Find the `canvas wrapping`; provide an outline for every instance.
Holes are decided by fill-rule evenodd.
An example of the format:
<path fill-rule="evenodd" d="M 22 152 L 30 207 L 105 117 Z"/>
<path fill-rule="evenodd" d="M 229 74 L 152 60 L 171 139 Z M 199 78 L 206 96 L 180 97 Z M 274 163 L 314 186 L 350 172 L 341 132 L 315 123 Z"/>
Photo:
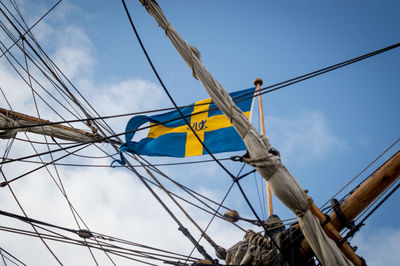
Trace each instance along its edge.
<path fill-rule="evenodd" d="M 324 265 L 353 265 L 344 255 L 334 242 L 334 241 L 327 236 L 323 230 L 318 219 L 309 211 L 310 203 L 300 185 L 285 167 L 281 164 L 280 157 L 272 155 L 268 152 L 271 148 L 268 138 L 259 134 L 246 117 L 234 103 L 225 90 L 212 76 L 206 69 L 201 62 L 199 52 L 184 40 L 171 25 L 164 15 L 157 3 L 153 0 L 140 0 L 147 10 L 154 18 L 170 39 L 184 60 L 192 70 L 193 76 L 201 82 L 216 105 L 231 121 L 234 127 L 243 139 L 251 159 L 264 158 L 264 162 L 256 167 L 261 176 L 269 182 L 272 191 L 275 195 L 281 201 L 296 214 L 299 224 L 306 239 L 320 262 Z"/>
<path fill-rule="evenodd" d="M 49 136 L 65 140 L 83 143 L 95 140 L 91 137 L 83 134 L 77 131 L 64 129 L 60 127 L 49 126 L 49 125 L 44 126 L 40 126 L 30 127 L 36 123 L 20 119 L 13 119 L 5 115 L 0 113 L 0 128 L 11 127 L 22 127 L 15 129 L 8 129 L 0 131 L 0 138 L 6 139 L 13 138 L 19 132 L 30 132 L 39 134 L 43 134 Z"/>

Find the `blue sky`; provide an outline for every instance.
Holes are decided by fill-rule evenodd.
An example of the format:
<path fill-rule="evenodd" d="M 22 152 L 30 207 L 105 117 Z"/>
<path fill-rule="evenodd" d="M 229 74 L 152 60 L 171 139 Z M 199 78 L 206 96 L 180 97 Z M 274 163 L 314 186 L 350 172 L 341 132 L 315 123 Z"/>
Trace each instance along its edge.
<path fill-rule="evenodd" d="M 318 1 L 158 1 L 171 23 L 186 40 L 201 51 L 203 64 L 229 92 L 252 87 L 254 78 L 262 78 L 267 86 L 326 67 L 399 42 L 400 5 L 398 1 L 339 1 L 334 2 Z M 399 138 L 398 108 L 400 77 L 400 48 L 268 94 L 263 95 L 266 130 L 272 144 L 280 151 L 283 162 L 318 205 L 325 203 L 335 193 L 390 145 Z M 44 43 L 45 49 L 67 73 L 100 114 L 107 115 L 170 107 L 171 103 L 164 94 L 142 52 L 130 26 L 121 3 L 117 1 L 64 1 L 33 31 Z M 178 105 L 185 105 L 208 97 L 204 88 L 192 77 L 191 72 L 163 32 L 138 1 L 127 1 L 134 23 L 151 58 L 166 86 Z M 394 236 L 400 232 L 400 215 L 392 211 L 398 208 L 400 196 L 397 192 L 372 216 L 354 241 L 360 248 L 357 254 L 371 260 L 371 265 L 390 265 L 399 261 L 389 255 L 384 259 L 371 255 L 369 242 L 380 243 L 389 249 L 398 248 L 398 243 L 387 234 L 376 237 L 379 232 L 391 232 Z M 214 164 L 162 169 L 188 186 L 221 199 L 230 183 L 229 177 Z M 41 1 L 38 5 L 23 1 L 20 5 L 31 23 L 52 5 L 54 1 Z M 228 198 L 228 206 L 234 206 L 242 215 L 250 218 L 251 214 L 238 192 L 234 190 Z M 243 184 L 253 204 L 262 216 L 254 183 L 259 177 L 249 176 Z M 290 218 L 294 215 L 274 198 L 275 212 L 283 218 Z M 365 177 L 400 148 L 396 146 L 361 177 Z M 111 122 L 116 132 L 122 132 L 128 117 Z M 238 172 L 239 164 L 224 162 L 234 174 Z M 148 158 L 152 162 L 176 162 L 178 159 Z M 124 171 L 115 169 L 113 174 L 127 175 Z M 4 81 L 0 84 L 5 91 L 9 83 Z M 232 154 L 223 154 L 217 157 L 224 158 Z M 210 159 L 206 156 L 194 159 Z M 255 116 L 254 125 L 259 122 Z M 107 230 L 109 225 L 100 228 Z"/>

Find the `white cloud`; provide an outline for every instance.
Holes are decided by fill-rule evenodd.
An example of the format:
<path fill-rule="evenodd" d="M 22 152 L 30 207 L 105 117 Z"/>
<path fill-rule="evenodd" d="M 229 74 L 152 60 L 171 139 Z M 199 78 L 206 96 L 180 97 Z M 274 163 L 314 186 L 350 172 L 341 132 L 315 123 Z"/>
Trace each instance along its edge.
<path fill-rule="evenodd" d="M 367 265 L 374 266 L 383 266 L 400 265 L 400 228 L 383 228 L 366 233 L 362 231 L 357 234 L 352 242 L 353 245 L 358 246 L 357 254 L 362 257 L 366 260 Z"/>
<path fill-rule="evenodd" d="M 132 173 L 122 169 L 96 168 L 82 168 L 58 167 L 56 172 L 53 167 L 48 167 L 56 179 L 59 172 L 69 198 L 91 230 L 147 245 L 185 254 L 189 254 L 193 246 L 182 234 L 172 219 Z M 159 87 L 153 83 L 137 79 L 119 80 L 111 84 L 97 84 L 92 75 L 97 62 L 93 57 L 93 44 L 81 28 L 69 25 L 62 25 L 61 20 L 60 25 L 55 27 L 45 23 L 38 25 L 37 36 L 41 43 L 48 44 L 52 49 L 50 55 L 65 74 L 80 85 L 85 84 L 85 94 L 97 111 L 102 115 L 118 114 L 152 109 L 166 106 L 161 104 L 165 98 Z M 69 228 L 77 229 L 66 200 L 56 186 L 46 170 L 42 169 L 26 176 L 11 184 L 15 194 L 30 217 Z M 4 248 L 29 265 L 50 265 L 57 263 L 38 239 L 0 231 L 0 246 Z M 0 64 L 1 85 L 12 105 L 19 111 L 34 115 L 33 102 L 30 90 L 4 63 Z M 50 246 L 65 265 L 93 265 L 92 257 L 86 248 L 48 241 Z M 210 228 L 210 233 L 215 241 L 226 248 L 242 238 L 243 233 L 225 222 L 216 220 Z M 9 180 L 41 165 L 15 162 L 4 166 L 2 170 Z M 15 213 L 22 214 L 8 188 L 1 188 L 0 199 L 2 205 L 1 209 Z M 199 235 L 198 231 L 169 200 L 166 195 L 155 189 L 177 216 L 197 239 Z M 35 153 L 29 144 L 17 141 L 12 148 L 11 159 Z M 95 164 L 109 164 L 111 159 L 86 159 L 79 157 L 70 157 L 59 162 Z M 33 230 L 30 226 L 13 219 L 0 216 L 0 225 Z M 208 223 L 211 216 L 191 207 L 190 213 L 202 227 Z M 113 128 L 118 132 L 122 131 L 128 118 L 109 120 Z M 100 265 L 111 264 L 101 251 L 94 251 Z M 218 189 L 206 190 L 207 196 L 214 199 L 222 198 L 222 194 Z M 53 113 L 47 108 L 41 108 L 41 117 L 47 119 L 54 119 Z M 92 155 L 103 155 L 96 149 L 88 149 L 79 154 Z M 132 265 L 132 261 L 116 258 L 117 265 Z M 211 254 L 215 253 L 203 239 L 202 244 Z M 40 153 L 48 149 L 43 145 L 36 145 Z M 69 115 L 66 109 L 56 108 L 63 115 Z M 216 171 L 210 166 L 206 171 L 208 175 Z M 3 151 L 6 145 L 7 140 L 0 140 Z M 60 18 L 68 17 L 68 12 L 60 13 Z M 29 135 L 36 140 L 43 141 L 42 137 Z M 58 158 L 62 153 L 55 153 L 53 158 Z M 109 146 L 101 146 L 112 153 Z M 45 162 L 50 160 L 50 156 L 44 156 Z M 47 100 L 49 95 L 40 92 Z M 17 137 L 25 137 L 20 132 Z"/>
<path fill-rule="evenodd" d="M 346 144 L 340 139 L 335 136 L 329 127 L 323 114 L 317 111 L 302 111 L 297 117 L 289 118 L 283 118 L 272 116 L 268 116 L 266 119 L 266 123 L 270 129 L 270 140 L 281 153 L 285 160 L 289 160 L 293 158 L 305 162 L 324 158 L 333 151 L 346 149 Z"/>

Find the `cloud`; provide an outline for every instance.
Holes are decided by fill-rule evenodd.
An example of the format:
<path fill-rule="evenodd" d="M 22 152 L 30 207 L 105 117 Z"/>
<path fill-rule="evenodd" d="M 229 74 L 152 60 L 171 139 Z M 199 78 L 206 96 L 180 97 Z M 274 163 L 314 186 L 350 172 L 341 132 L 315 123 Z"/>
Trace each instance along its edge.
<path fill-rule="evenodd" d="M 78 229 L 66 200 L 55 183 L 59 184 L 58 175 L 62 181 L 69 199 L 91 230 L 151 246 L 188 255 L 193 247 L 189 240 L 178 230 L 178 226 L 135 175 L 124 169 L 64 167 L 49 166 L 25 176 L 11 184 L 13 191 L 29 217 L 73 229 Z M 99 84 L 94 80 L 92 72 L 96 65 L 94 46 L 82 28 L 65 24 L 69 12 L 61 12 L 58 27 L 41 22 L 36 30 L 39 41 L 50 48 L 49 55 L 66 75 L 80 85 L 85 84 L 85 94 L 98 113 L 105 115 L 126 113 L 157 108 L 164 102 L 165 98 L 158 85 L 141 79 L 129 79 Z M 51 265 L 57 263 L 39 239 L 0 231 L 0 245 L 28 265 Z M 30 88 L 2 61 L 0 65 L 1 85 L 12 105 L 20 112 L 35 115 Z M 94 263 L 87 248 L 47 241 L 54 252 L 65 265 L 87 265 Z M 244 233 L 223 221 L 215 220 L 209 230 L 210 234 L 216 242 L 226 248 L 242 238 Z M 3 166 L 2 170 L 8 179 L 19 176 L 40 166 L 40 164 L 30 164 L 22 162 L 15 162 Z M 182 212 L 159 189 L 155 188 L 156 192 L 197 240 L 200 236 L 198 230 L 190 223 Z M 1 188 L 0 199 L 2 210 L 22 214 L 11 192 L 6 188 Z M 30 144 L 16 140 L 12 148 L 9 158 L 17 158 L 35 153 Z M 92 159 L 70 156 L 58 162 L 67 163 L 96 164 L 109 165 L 110 159 Z M 195 208 L 189 208 L 190 215 L 203 227 L 208 224 L 211 216 Z M 17 220 L 0 216 L 0 225 L 32 231 L 31 227 Z M 117 133 L 123 131 L 128 117 L 118 119 L 108 120 Z M 44 92 L 38 89 L 39 93 L 64 116 L 68 115 L 68 108 L 61 108 Z M 41 118 L 54 119 L 54 113 L 39 100 Z M 223 195 L 223 190 L 202 188 L 209 198 L 220 199 Z M 104 154 L 96 148 L 90 148 L 78 153 L 87 156 L 99 156 Z M 93 251 L 100 265 L 110 264 L 107 257 L 100 251 Z M 130 260 L 115 258 L 118 265 L 133 265 Z M 201 243 L 211 255 L 215 252 L 203 239 Z M 48 151 L 46 145 L 36 144 L 35 148 L 40 152 Z M 44 137 L 29 134 L 30 139 L 44 142 Z M 7 140 L 0 140 L 2 151 L 7 147 Z M 115 153 L 108 145 L 99 145 L 105 150 Z M 208 176 L 216 170 L 210 166 L 206 171 Z M 53 159 L 49 156 L 42 156 L 43 160 L 47 162 Z M 46 88 L 50 87 L 43 77 L 38 78 L 44 83 Z M 54 160 L 64 153 L 53 153 Z M 58 92 L 51 90 L 52 94 L 60 99 Z M 181 193 L 177 188 L 173 187 L 174 192 Z M 23 133 L 19 133 L 18 137 L 25 138 Z M 61 232 L 73 237 L 72 233 Z M 195 257 L 202 257 L 195 251 Z M 35 70 L 35 77 L 40 73 Z M 175 174 L 182 176 L 179 171 Z M 70 6 L 68 10 L 75 9 Z M 3 99 L 2 104 L 6 105 Z"/>
<path fill-rule="evenodd" d="M 304 162 L 324 158 L 336 150 L 342 150 L 348 148 L 344 142 L 344 141 L 335 136 L 331 130 L 323 114 L 317 111 L 302 111 L 297 117 L 289 118 L 282 118 L 274 116 L 268 116 L 266 119 L 266 123 L 270 129 L 270 140 L 281 153 L 285 159 L 289 160 L 293 159 L 300 160 Z"/>
<path fill-rule="evenodd" d="M 358 246 L 357 254 L 362 257 L 366 260 L 367 265 L 374 266 L 381 266 L 400 265 L 400 228 L 380 228 L 367 233 L 362 231 L 357 234 L 352 242 L 353 245 Z"/>

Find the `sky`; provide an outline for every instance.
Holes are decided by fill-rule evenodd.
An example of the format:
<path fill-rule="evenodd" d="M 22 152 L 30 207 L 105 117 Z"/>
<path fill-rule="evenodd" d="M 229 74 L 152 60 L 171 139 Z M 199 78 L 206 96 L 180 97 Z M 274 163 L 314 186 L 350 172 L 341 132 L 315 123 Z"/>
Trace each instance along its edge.
<path fill-rule="evenodd" d="M 254 79 L 262 77 L 265 87 L 380 49 L 399 42 L 399 1 L 306 1 L 158 1 L 166 16 L 184 39 L 199 50 L 205 66 L 228 92 L 252 87 Z M 266 131 L 272 145 L 280 152 L 282 161 L 318 206 L 322 206 L 346 184 L 399 138 L 398 107 L 400 76 L 400 52 L 399 48 L 265 95 L 263 99 Z M 155 77 L 135 37 L 121 3 L 117 1 L 73 1 L 64 0 L 32 30 L 40 45 L 100 115 L 116 115 L 173 106 Z M 178 230 L 176 225 L 135 175 L 123 168 L 60 166 L 37 171 L 12 183 L 12 190 L 29 217 L 71 228 L 77 227 L 65 198 L 55 184 L 61 179 L 71 202 L 92 231 L 188 255 L 193 247 Z M 126 1 L 134 23 L 154 65 L 169 92 L 178 105 L 184 105 L 208 98 L 206 91 L 193 75 L 162 30 L 138 1 Z M 375 212 L 350 242 L 358 247 L 357 254 L 365 259 L 369 265 L 400 265 L 400 216 L 397 212 L 400 195 L 396 193 Z M 191 165 L 160 167 L 169 177 L 220 203 L 232 182 L 230 178 L 215 162 Z M 0 106 L 31 115 L 36 115 L 34 100 L 38 103 L 42 119 L 61 120 L 41 99 L 32 97 L 31 90 L 11 67 L 4 56 L 0 60 L 0 87 L 5 96 L 0 95 Z M 57 265 L 56 261 L 38 239 L 0 231 L 0 246 L 28 265 Z M 87 249 L 49 241 L 50 246 L 65 265 L 95 265 Z M 206 232 L 221 246 L 228 248 L 243 239 L 244 232 L 217 218 Z M 266 219 L 265 203 L 260 203 L 264 187 L 260 175 L 250 175 L 241 181 L 245 191 L 260 217 Z M 33 25 L 56 1 L 16 1 L 28 25 Z M 33 75 L 50 90 L 48 94 L 35 83 L 38 93 L 67 119 L 73 119 L 67 108 L 62 108 L 50 95 L 60 98 L 41 73 L 31 65 Z M 106 165 L 112 162 L 97 148 L 91 147 L 78 154 L 98 157 L 91 159 L 71 155 L 59 162 Z M 223 204 L 238 211 L 243 217 L 255 218 L 235 186 Z M 397 143 L 337 197 L 339 199 L 400 149 Z M 1 210 L 22 214 L 9 187 L 0 189 Z M 38 165 L 16 162 L 1 168 L 8 179 L 34 169 Z M 33 148 L 25 142 L 15 141 L 9 155 L 10 159 L 35 154 Z M 197 239 L 200 234 L 160 190 L 155 190 Z M 188 162 L 195 160 L 210 160 L 208 156 L 181 159 L 173 158 L 145 157 L 152 163 Z M 184 205 L 203 228 L 207 225 L 211 217 L 195 208 Z M 293 218 L 294 214 L 273 197 L 274 212 L 283 219 Z M 122 134 L 129 116 L 107 120 L 115 132 Z M 6 217 L 0 217 L 0 225 L 33 230 L 30 226 Z M 222 161 L 235 176 L 242 167 L 238 162 Z M 100 265 L 111 265 L 110 261 L 99 251 L 94 251 Z M 220 159 L 245 153 L 241 151 L 215 155 Z M 11 42 L 2 30 L 0 39 L 8 48 Z M 131 261 L 115 257 L 117 265 L 132 265 Z M 259 128 L 258 111 L 255 107 L 252 123 Z M 8 140 L 0 140 L 0 152 L 5 153 Z M 24 62 L 17 46 L 9 50 Z M 115 153 L 109 144 L 98 144 L 100 148 Z M 166 186 L 176 193 L 183 193 L 163 179 Z M 201 244 L 213 255 L 212 248 L 202 239 Z M 36 144 L 35 149 L 46 152 L 47 146 Z M 33 140 L 44 141 L 43 137 L 26 134 Z M 241 221 L 239 226 L 261 230 Z M 17 137 L 28 138 L 22 132 Z M 3 1 L 7 7 L 12 8 L 9 2 Z M 52 181 L 49 171 L 57 178 Z M 52 158 L 44 156 L 45 161 Z"/>

